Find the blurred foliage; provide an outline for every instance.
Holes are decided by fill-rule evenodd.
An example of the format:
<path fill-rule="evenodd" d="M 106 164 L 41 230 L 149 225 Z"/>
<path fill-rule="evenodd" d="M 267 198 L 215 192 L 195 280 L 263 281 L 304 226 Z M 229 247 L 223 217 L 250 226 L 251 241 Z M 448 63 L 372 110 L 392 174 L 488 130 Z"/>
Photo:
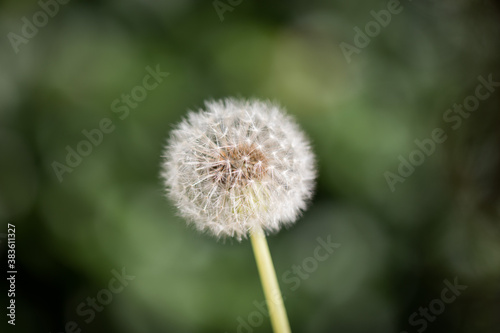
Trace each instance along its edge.
<path fill-rule="evenodd" d="M 235 96 L 277 100 L 291 112 L 311 138 L 318 158 L 319 176 L 315 200 L 294 227 L 268 238 L 294 332 L 417 332 L 408 322 L 410 315 L 442 294 L 443 280 L 456 278 L 469 288 L 434 321 L 428 323 L 427 332 L 498 332 L 500 328 L 500 215 L 499 92 L 494 92 L 456 131 L 446 130 L 448 139 L 392 193 L 384 176 L 385 171 L 397 172 L 399 154 L 406 158 L 416 147 L 414 140 L 428 138 L 436 127 L 449 128 L 442 118 L 445 111 L 474 92 L 479 74 L 499 82 L 500 6 L 487 0 L 402 1 L 403 10 L 347 64 L 339 43 L 353 43 L 355 25 L 362 28 L 373 18 L 369 11 L 387 8 L 387 2 L 324 1 L 277 3 L 243 1 L 220 19 L 211 1 L 73 1 L 59 7 L 59 12 L 15 53 L 7 36 L 10 31 L 20 34 L 23 16 L 30 18 L 41 8 L 35 1 L 4 1 L 0 6 L 0 141 L 0 232 L 5 234 L 7 222 L 17 225 L 17 332 L 63 332 L 67 321 L 76 321 L 83 332 L 238 332 L 239 318 L 247 319 L 264 298 L 249 242 L 217 242 L 186 227 L 164 195 L 158 175 L 162 146 L 170 130 L 188 110 L 201 108 L 205 99 Z M 81 131 L 96 129 L 103 118 L 110 118 L 115 128 L 59 183 L 52 162 L 65 163 L 67 146 L 74 148 L 85 138 Z M 79 304 L 108 286 L 113 271 L 123 269 L 137 277 L 89 324 L 76 311 Z M 147 68 L 157 66 L 171 74 L 122 120 L 112 109 L 112 102 L 141 84 Z M 318 237 L 329 237 L 342 245 L 292 292 L 282 275 L 314 254 Z M 254 331 L 271 332 L 267 317 Z M 6 247 L 1 243 L 2 262 L 6 261 Z"/>

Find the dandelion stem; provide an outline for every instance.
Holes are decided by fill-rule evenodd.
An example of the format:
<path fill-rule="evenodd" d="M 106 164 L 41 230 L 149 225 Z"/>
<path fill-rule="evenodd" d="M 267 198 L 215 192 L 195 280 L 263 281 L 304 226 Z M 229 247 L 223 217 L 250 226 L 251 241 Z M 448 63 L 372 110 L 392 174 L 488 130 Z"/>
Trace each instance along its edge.
<path fill-rule="evenodd" d="M 254 227 L 250 234 L 251 241 L 254 252 L 259 273 L 269 311 L 272 326 L 275 333 L 291 333 L 286 311 L 273 264 L 266 238 L 266 237 L 261 227 Z"/>

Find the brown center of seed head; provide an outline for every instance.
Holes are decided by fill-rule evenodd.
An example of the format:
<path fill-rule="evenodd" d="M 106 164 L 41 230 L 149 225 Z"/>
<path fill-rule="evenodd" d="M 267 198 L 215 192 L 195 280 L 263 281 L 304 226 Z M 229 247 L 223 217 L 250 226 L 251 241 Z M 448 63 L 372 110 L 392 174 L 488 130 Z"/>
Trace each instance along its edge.
<path fill-rule="evenodd" d="M 241 144 L 234 147 L 221 148 L 217 157 L 217 161 L 215 166 L 213 166 L 211 171 L 214 175 L 214 180 L 218 183 L 226 187 L 242 187 L 247 185 L 248 183 L 261 180 L 266 175 L 268 163 L 267 159 L 259 148 L 253 144 Z"/>

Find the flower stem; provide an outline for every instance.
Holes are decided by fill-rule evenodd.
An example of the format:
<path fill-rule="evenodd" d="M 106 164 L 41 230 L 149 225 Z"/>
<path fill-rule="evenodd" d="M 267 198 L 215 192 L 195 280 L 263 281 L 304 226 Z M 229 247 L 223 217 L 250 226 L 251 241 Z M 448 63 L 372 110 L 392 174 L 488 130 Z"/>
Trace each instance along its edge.
<path fill-rule="evenodd" d="M 289 333 L 291 332 L 285 308 L 276 275 L 265 234 L 261 228 L 254 228 L 250 234 L 251 241 L 253 248 L 260 277 L 269 311 L 272 326 L 275 333 Z"/>

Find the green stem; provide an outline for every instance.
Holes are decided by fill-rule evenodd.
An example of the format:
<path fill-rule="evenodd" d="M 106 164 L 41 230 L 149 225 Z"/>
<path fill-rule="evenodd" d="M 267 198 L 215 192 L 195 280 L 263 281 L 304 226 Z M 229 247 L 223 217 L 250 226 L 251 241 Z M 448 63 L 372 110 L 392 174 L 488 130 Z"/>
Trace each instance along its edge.
<path fill-rule="evenodd" d="M 291 333 L 286 311 L 273 264 L 266 238 L 265 234 L 261 228 L 252 230 L 250 234 L 251 241 L 253 248 L 260 277 L 269 311 L 272 326 L 275 333 Z"/>

